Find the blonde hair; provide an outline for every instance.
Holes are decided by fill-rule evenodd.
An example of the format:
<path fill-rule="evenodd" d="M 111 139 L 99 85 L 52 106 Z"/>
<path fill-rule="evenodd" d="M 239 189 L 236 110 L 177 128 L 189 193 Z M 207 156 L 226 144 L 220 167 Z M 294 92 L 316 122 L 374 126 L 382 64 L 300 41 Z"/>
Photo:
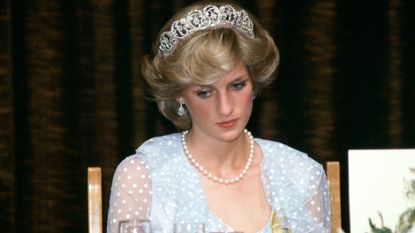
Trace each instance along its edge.
<path fill-rule="evenodd" d="M 168 57 L 162 57 L 158 56 L 159 40 L 154 45 L 152 55 L 145 55 L 142 70 L 144 77 L 148 84 L 157 103 L 160 112 L 168 119 L 174 123 L 177 128 L 182 129 L 190 129 L 192 124 L 190 115 L 180 116 L 176 115 L 179 105 L 176 100 L 184 88 L 191 84 L 211 84 L 218 80 L 222 74 L 231 70 L 241 61 L 246 65 L 253 83 L 256 94 L 264 87 L 271 83 L 275 77 L 274 73 L 279 63 L 279 51 L 270 35 L 255 18 L 253 15 L 248 13 L 254 24 L 255 39 L 245 33 L 232 27 L 217 26 L 193 33 L 183 40 L 178 43 L 174 51 Z M 186 16 L 188 12 L 197 9 L 202 9 L 206 4 L 197 3 L 178 12 L 160 31 L 159 36 L 163 32 L 170 29 L 171 24 L 176 20 Z M 236 4 L 224 3 L 212 3 L 217 6 L 226 5 L 231 5 L 236 9 L 240 10 L 242 8 Z"/>

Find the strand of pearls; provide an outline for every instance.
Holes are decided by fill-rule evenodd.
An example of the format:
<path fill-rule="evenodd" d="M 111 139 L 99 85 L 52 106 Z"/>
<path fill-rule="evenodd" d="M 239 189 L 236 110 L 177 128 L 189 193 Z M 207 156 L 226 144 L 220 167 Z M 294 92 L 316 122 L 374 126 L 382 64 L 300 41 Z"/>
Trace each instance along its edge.
<path fill-rule="evenodd" d="M 234 177 L 228 179 L 219 177 L 214 175 L 211 173 L 199 163 L 195 160 L 188 149 L 186 142 L 186 135 L 189 131 L 184 131 L 182 134 L 182 144 L 184 152 L 187 158 L 196 169 L 205 176 L 215 182 L 221 184 L 233 184 L 238 182 L 245 176 L 249 169 L 253 161 L 254 155 L 254 140 L 252 135 L 249 131 L 245 129 L 244 132 L 247 135 L 249 139 L 250 147 L 249 156 L 247 161 L 241 173 L 238 175 Z"/>

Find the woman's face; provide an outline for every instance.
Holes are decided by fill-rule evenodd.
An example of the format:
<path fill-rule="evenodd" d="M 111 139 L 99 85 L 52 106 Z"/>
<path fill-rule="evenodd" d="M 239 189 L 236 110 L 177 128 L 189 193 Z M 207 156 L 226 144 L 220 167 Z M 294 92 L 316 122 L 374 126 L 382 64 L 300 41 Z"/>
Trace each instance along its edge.
<path fill-rule="evenodd" d="M 183 91 L 181 96 L 184 100 L 187 108 L 191 116 L 192 122 L 192 133 L 205 137 L 209 137 L 224 141 L 230 141 L 234 140 L 242 133 L 246 126 L 251 115 L 253 102 L 253 85 L 246 66 L 242 61 L 234 69 L 225 74 L 217 81 L 212 85 L 193 85 L 188 87 Z"/>

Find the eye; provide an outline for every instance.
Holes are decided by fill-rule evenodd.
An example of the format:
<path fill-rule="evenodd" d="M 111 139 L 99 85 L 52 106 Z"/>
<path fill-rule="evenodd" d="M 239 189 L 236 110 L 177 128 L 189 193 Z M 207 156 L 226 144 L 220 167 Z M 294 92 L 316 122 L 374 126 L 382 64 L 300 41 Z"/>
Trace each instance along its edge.
<path fill-rule="evenodd" d="M 245 80 L 243 81 L 236 81 L 231 83 L 230 85 L 230 89 L 235 90 L 240 90 L 244 87 L 246 86 L 246 82 L 248 81 Z"/>
<path fill-rule="evenodd" d="M 212 95 L 212 90 L 208 89 L 204 89 L 196 91 L 196 95 L 199 97 L 204 98 L 206 98 Z"/>

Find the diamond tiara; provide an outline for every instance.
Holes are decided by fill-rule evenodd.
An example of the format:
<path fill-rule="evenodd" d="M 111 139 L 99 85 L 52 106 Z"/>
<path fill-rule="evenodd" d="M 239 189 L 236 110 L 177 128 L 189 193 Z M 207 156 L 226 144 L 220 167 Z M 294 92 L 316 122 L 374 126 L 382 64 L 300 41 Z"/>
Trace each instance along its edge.
<path fill-rule="evenodd" d="M 180 19 L 173 22 L 169 31 L 161 32 L 160 39 L 160 44 L 158 50 L 158 56 L 166 58 L 171 54 L 179 41 L 184 39 L 194 32 L 203 30 L 220 25 L 233 27 L 243 32 L 248 34 L 251 38 L 255 38 L 253 23 L 246 11 L 242 10 L 238 11 L 229 5 L 225 5 L 218 7 L 214 5 L 208 5 L 202 9 L 204 10 L 193 10 L 188 13 L 186 17 Z"/>

